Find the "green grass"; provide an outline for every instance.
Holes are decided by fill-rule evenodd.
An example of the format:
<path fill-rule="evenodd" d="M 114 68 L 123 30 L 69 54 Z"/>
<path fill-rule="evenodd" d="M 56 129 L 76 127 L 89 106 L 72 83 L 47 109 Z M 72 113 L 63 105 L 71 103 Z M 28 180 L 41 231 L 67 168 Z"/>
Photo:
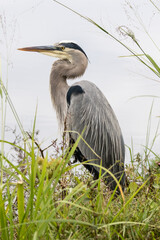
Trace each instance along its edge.
<path fill-rule="evenodd" d="M 131 163 L 126 168 L 127 180 L 127 184 L 123 199 L 122 195 L 115 197 L 115 193 L 108 190 L 102 180 L 93 181 L 89 173 L 83 169 L 79 172 L 73 172 L 74 165 L 68 164 L 81 137 L 77 141 L 71 150 L 66 153 L 64 157 L 50 158 L 46 152 L 44 158 L 41 157 L 39 150 L 34 142 L 34 134 L 30 142 L 31 148 L 29 151 L 24 148 L 24 159 L 19 159 L 19 163 L 14 165 L 5 156 L 3 159 L 3 182 L 0 193 L 1 238 L 4 239 L 143 239 L 147 237 L 147 239 L 158 239 L 160 232 L 160 220 L 159 216 L 160 208 L 160 168 L 158 164 L 160 160 L 158 156 L 150 162 L 150 169 L 146 168 L 144 159 L 140 159 L 135 156 Z M 141 175 L 138 170 L 137 164 L 144 167 L 145 171 Z M 23 150 L 20 145 L 19 149 Z M 7 168 L 5 166 L 7 161 Z"/>
<path fill-rule="evenodd" d="M 124 195 L 115 196 L 115 192 L 110 192 L 101 179 L 93 181 L 92 176 L 83 168 L 74 172 L 74 168 L 80 164 L 71 165 L 70 160 L 81 138 L 80 135 L 72 149 L 68 149 L 65 154 L 57 153 L 55 158 L 48 156 L 46 151 L 42 152 L 37 140 L 35 142 L 35 134 L 36 116 L 35 119 L 32 134 L 24 141 L 23 134 L 20 142 L 16 145 L 12 143 L 2 140 L 0 142 L 4 144 L 8 144 L 16 149 L 16 154 L 18 157 L 17 162 L 13 166 L 12 159 L 7 158 L 4 154 L 0 156 L 3 163 L 3 177 L 0 192 L 0 235 L 1 239 L 145 239 L 158 239 L 160 232 L 160 220 L 159 216 L 160 208 L 160 169 L 159 165 L 160 159 L 154 152 L 155 159 L 150 160 L 138 155 L 133 155 L 130 147 L 131 163 L 126 168 L 127 181 Z M 19 156 L 17 150 L 21 152 Z M 56 145 L 53 146 L 57 149 Z"/>

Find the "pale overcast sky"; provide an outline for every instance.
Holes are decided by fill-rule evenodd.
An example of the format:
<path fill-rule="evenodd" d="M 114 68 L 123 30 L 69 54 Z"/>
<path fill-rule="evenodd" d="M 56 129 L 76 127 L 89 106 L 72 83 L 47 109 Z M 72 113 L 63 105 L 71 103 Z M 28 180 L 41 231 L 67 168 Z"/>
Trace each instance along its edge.
<path fill-rule="evenodd" d="M 0 0 L 0 51 L 2 66 L 2 78 L 5 84 L 7 76 L 7 51 L 9 59 L 8 79 L 9 93 L 19 116 L 26 131 L 32 128 L 33 121 L 36 105 L 38 103 L 37 127 L 40 131 L 40 140 L 46 140 L 47 143 L 58 137 L 58 127 L 55 113 L 51 103 L 49 91 L 49 77 L 51 66 L 56 59 L 39 54 L 17 51 L 17 48 L 22 47 L 40 45 L 50 45 L 63 40 L 72 40 L 78 43 L 86 53 L 90 61 L 86 72 L 81 79 L 85 79 L 94 82 L 102 91 L 110 103 L 116 114 L 122 130 L 126 144 L 130 146 L 131 138 L 133 138 L 136 151 L 142 151 L 141 144 L 145 144 L 145 138 L 149 113 L 151 106 L 152 98 L 131 98 L 141 95 L 159 95 L 160 83 L 150 80 L 153 79 L 158 80 L 155 75 L 142 64 L 132 57 L 119 57 L 131 54 L 119 44 L 92 25 L 78 16 L 51 0 L 41 0 L 37 1 L 29 0 L 24 1 L 18 0 Z M 61 2 L 72 8 L 85 16 L 89 17 L 98 23 L 111 33 L 116 36 L 131 48 L 138 50 L 132 40 L 125 37 L 120 36 L 116 29 L 120 26 L 128 26 L 134 33 L 136 38 L 145 51 L 149 54 L 159 63 L 159 59 L 160 53 L 147 35 L 146 30 L 158 46 L 160 42 L 159 28 L 160 24 L 160 13 L 149 0 L 134 0 L 130 1 L 104 0 L 61 0 Z M 152 116 L 152 124 L 151 135 L 153 138 L 160 112 L 160 100 L 155 98 Z M 7 119 L 7 126 L 15 127 L 16 123 L 8 106 Z"/>

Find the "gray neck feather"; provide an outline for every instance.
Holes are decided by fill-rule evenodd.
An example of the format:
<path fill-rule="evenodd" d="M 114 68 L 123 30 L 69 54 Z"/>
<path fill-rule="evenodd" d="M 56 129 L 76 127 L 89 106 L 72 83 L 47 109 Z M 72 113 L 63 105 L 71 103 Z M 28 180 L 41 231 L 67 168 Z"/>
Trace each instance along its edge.
<path fill-rule="evenodd" d="M 63 77 L 63 72 L 60 64 L 61 60 L 59 60 L 55 62 L 52 67 L 50 77 L 50 89 L 51 97 L 54 108 L 55 108 L 59 124 L 60 129 L 63 130 L 64 128 L 64 122 L 66 117 L 67 111 L 67 106 L 66 95 L 69 88 L 69 87 L 66 81 L 66 77 L 64 75 Z"/>
<path fill-rule="evenodd" d="M 66 97 L 69 87 L 66 80 L 69 78 L 73 79 L 80 76 L 84 73 L 88 63 L 86 56 L 82 53 L 78 51 L 77 54 L 75 50 L 75 52 L 72 56 L 72 63 L 67 60 L 57 60 L 52 66 L 50 77 L 50 88 L 51 96 L 54 108 L 55 108 L 60 128 L 62 131 L 64 128 L 64 124 L 67 114 L 67 102 Z"/>

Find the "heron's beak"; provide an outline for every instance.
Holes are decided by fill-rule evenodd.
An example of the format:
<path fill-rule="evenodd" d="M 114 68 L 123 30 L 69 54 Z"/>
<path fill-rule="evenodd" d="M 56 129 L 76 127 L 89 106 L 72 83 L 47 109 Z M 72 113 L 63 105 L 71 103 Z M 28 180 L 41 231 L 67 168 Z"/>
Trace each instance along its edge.
<path fill-rule="evenodd" d="M 40 53 L 54 57 L 60 58 L 62 59 L 66 59 L 70 60 L 70 57 L 68 53 L 67 55 L 67 52 L 61 50 L 63 49 L 58 46 L 51 45 L 49 46 L 35 46 L 31 47 L 19 48 L 17 49 L 23 51 L 36 52 Z"/>
<path fill-rule="evenodd" d="M 28 47 L 22 48 L 18 48 L 18 50 L 24 51 L 37 52 L 41 52 L 39 53 L 54 51 L 59 50 L 59 48 L 55 46 L 51 46 L 53 45 L 49 46 L 38 46 Z"/>

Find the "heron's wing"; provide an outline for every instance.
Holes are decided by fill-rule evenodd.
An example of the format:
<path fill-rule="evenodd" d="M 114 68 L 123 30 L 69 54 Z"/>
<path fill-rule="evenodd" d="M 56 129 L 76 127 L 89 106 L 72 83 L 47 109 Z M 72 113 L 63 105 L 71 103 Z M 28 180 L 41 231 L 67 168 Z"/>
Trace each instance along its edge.
<path fill-rule="evenodd" d="M 123 170 L 123 166 L 121 169 L 121 164 L 116 164 L 116 161 L 124 162 L 124 144 L 119 124 L 115 115 L 111 107 L 106 99 L 102 93 L 93 83 L 86 81 L 80 81 L 72 86 L 69 90 L 67 96 L 68 105 L 67 122 L 67 130 L 75 131 L 81 134 L 84 128 L 83 137 L 90 147 L 95 151 L 97 155 L 101 157 L 103 167 L 108 168 L 113 166 L 112 170 L 113 174 Z M 100 165 L 100 160 L 86 144 L 85 142 L 81 140 L 78 145 L 79 149 L 83 155 L 87 160 L 92 160 L 93 163 Z M 71 132 L 71 137 L 75 140 L 77 139 L 78 135 Z M 99 167 L 94 167 L 98 171 L 99 173 Z"/>

